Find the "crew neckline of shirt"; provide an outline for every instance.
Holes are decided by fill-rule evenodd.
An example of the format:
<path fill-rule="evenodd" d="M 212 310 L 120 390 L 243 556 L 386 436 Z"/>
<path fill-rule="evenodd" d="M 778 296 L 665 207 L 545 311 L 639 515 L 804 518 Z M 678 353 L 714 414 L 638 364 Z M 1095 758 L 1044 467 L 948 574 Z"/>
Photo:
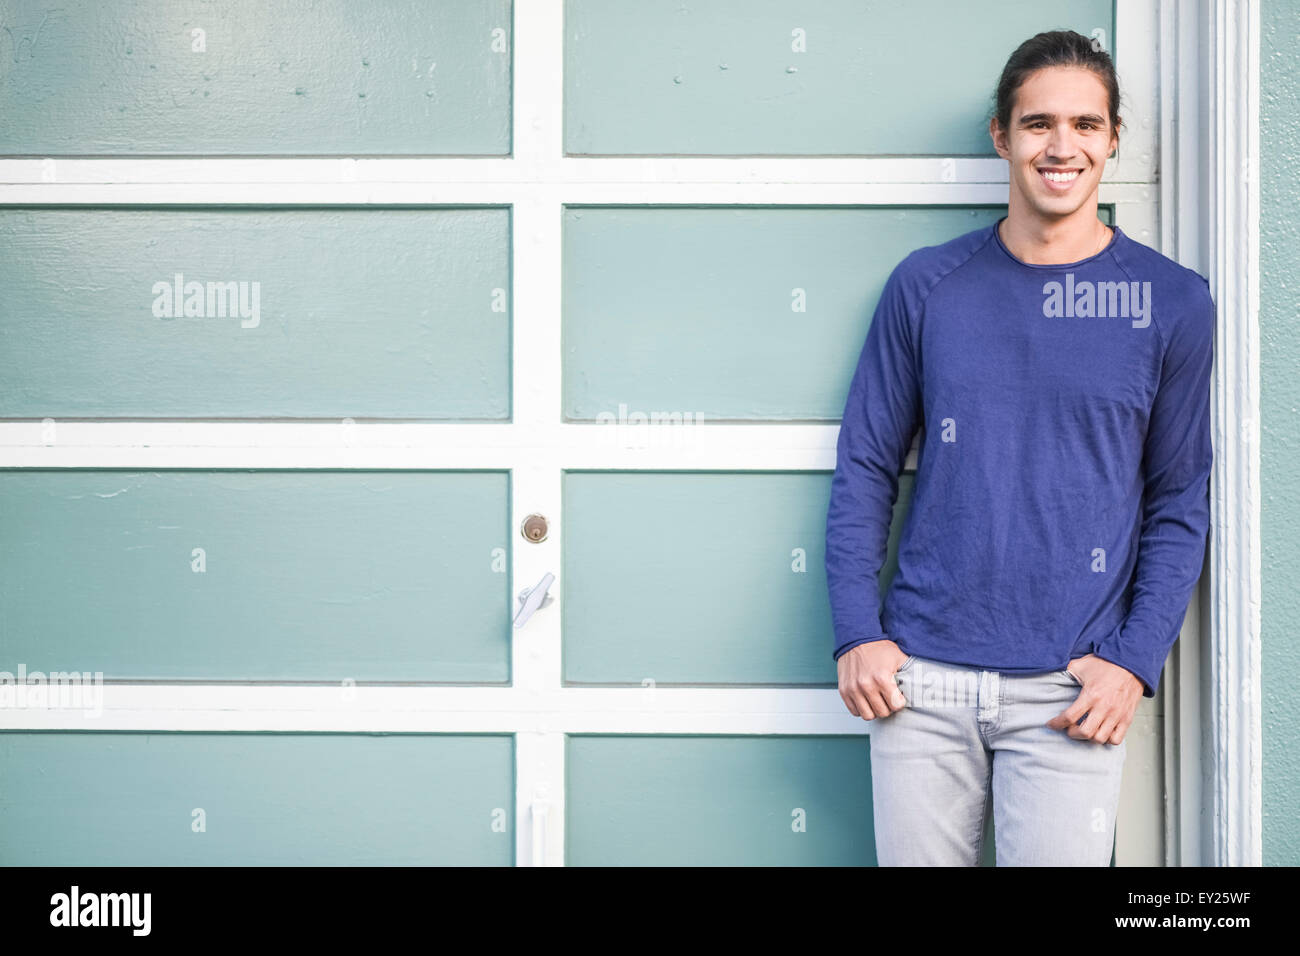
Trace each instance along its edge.
<path fill-rule="evenodd" d="M 1074 268 L 1091 262 L 1110 253 L 1120 240 L 1123 233 L 1118 225 L 1111 225 L 1112 234 L 1108 243 L 1096 253 L 1083 259 L 1065 263 L 1027 263 L 1021 260 L 1010 251 L 1001 240 L 999 228 L 1001 223 L 1008 217 L 1004 216 L 991 227 L 994 240 L 1005 256 L 1018 266 L 1034 270 L 1058 270 Z"/>

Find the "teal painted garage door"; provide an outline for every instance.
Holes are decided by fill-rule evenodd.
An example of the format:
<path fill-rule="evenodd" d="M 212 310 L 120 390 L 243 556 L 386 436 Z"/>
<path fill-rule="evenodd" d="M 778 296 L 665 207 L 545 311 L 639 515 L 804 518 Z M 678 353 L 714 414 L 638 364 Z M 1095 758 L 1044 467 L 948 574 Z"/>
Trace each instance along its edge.
<path fill-rule="evenodd" d="M 106 708 L 96 716 L 0 709 L 0 863 L 74 864 L 874 865 L 869 727 L 847 715 L 837 697 L 822 552 L 834 437 L 853 367 L 886 276 L 906 253 L 997 221 L 1006 197 L 983 181 L 900 180 L 865 202 L 762 196 L 818 175 L 817 157 L 990 157 L 984 117 L 998 68 L 1016 42 L 1062 24 L 1116 43 L 1110 2 L 971 4 L 632 2 L 269 4 L 108 0 L 97 4 L 12 3 L 0 13 L 0 151 L 29 190 L 0 205 L 0 672 L 101 672 Z M 1135 732 L 1142 741 L 1120 832 L 1160 831 L 1159 713 Z M 691 180 L 690 161 L 798 158 L 738 201 L 712 201 L 748 174 Z M 693 428 L 683 451 L 608 426 L 644 417 Z M 914 476 L 901 476 L 881 590 L 891 579 Z M 1126 227 L 1146 201 L 1124 191 L 1099 214 Z M 335 156 L 357 157 L 359 182 L 343 181 Z M 551 603 L 524 604 L 549 572 Z M 529 515 L 545 518 L 545 536 L 523 533 Z"/>

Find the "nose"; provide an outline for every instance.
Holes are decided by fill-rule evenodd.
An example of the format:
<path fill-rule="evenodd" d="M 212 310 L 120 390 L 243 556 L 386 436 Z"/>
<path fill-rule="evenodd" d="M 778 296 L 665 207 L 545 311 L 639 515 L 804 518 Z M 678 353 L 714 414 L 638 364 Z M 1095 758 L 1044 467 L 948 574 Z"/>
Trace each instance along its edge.
<path fill-rule="evenodd" d="M 1049 160 L 1053 162 L 1064 162 L 1073 158 L 1077 153 L 1076 149 L 1074 131 L 1068 123 L 1059 123 L 1053 127 L 1046 145 L 1046 150 Z"/>

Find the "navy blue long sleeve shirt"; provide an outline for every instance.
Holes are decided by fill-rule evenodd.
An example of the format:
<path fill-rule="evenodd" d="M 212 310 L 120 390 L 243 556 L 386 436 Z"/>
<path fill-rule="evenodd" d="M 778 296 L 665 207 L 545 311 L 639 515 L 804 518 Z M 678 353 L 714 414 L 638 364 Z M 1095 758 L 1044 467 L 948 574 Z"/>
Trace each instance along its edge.
<path fill-rule="evenodd" d="M 850 386 L 840 431 L 826 527 L 826 570 L 834 630 L 834 659 L 856 645 L 889 637 L 909 655 L 1022 675 L 1065 668 L 1070 659 L 1090 653 L 1123 667 L 1142 681 L 1144 697 L 1154 696 L 1165 659 L 1178 634 L 1203 563 L 1209 519 L 1208 480 L 1212 464 L 1209 399 L 1215 310 L 1206 279 L 1115 229 L 1109 244 L 1098 254 L 1069 264 L 1026 264 L 1004 247 L 995 224 L 910 254 L 891 272 L 877 306 Z M 922 431 L 911 504 L 902 529 L 896 573 L 881 601 L 879 584 L 901 472 L 917 429 Z"/>

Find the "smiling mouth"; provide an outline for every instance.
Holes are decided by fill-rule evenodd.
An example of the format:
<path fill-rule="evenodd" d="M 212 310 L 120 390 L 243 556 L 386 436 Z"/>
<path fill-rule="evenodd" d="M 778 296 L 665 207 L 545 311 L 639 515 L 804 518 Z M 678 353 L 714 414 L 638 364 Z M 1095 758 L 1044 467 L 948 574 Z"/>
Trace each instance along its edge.
<path fill-rule="evenodd" d="M 1081 169 L 1063 169 L 1039 168 L 1038 172 L 1042 180 L 1054 191 L 1061 191 L 1068 190 L 1081 174 Z"/>

